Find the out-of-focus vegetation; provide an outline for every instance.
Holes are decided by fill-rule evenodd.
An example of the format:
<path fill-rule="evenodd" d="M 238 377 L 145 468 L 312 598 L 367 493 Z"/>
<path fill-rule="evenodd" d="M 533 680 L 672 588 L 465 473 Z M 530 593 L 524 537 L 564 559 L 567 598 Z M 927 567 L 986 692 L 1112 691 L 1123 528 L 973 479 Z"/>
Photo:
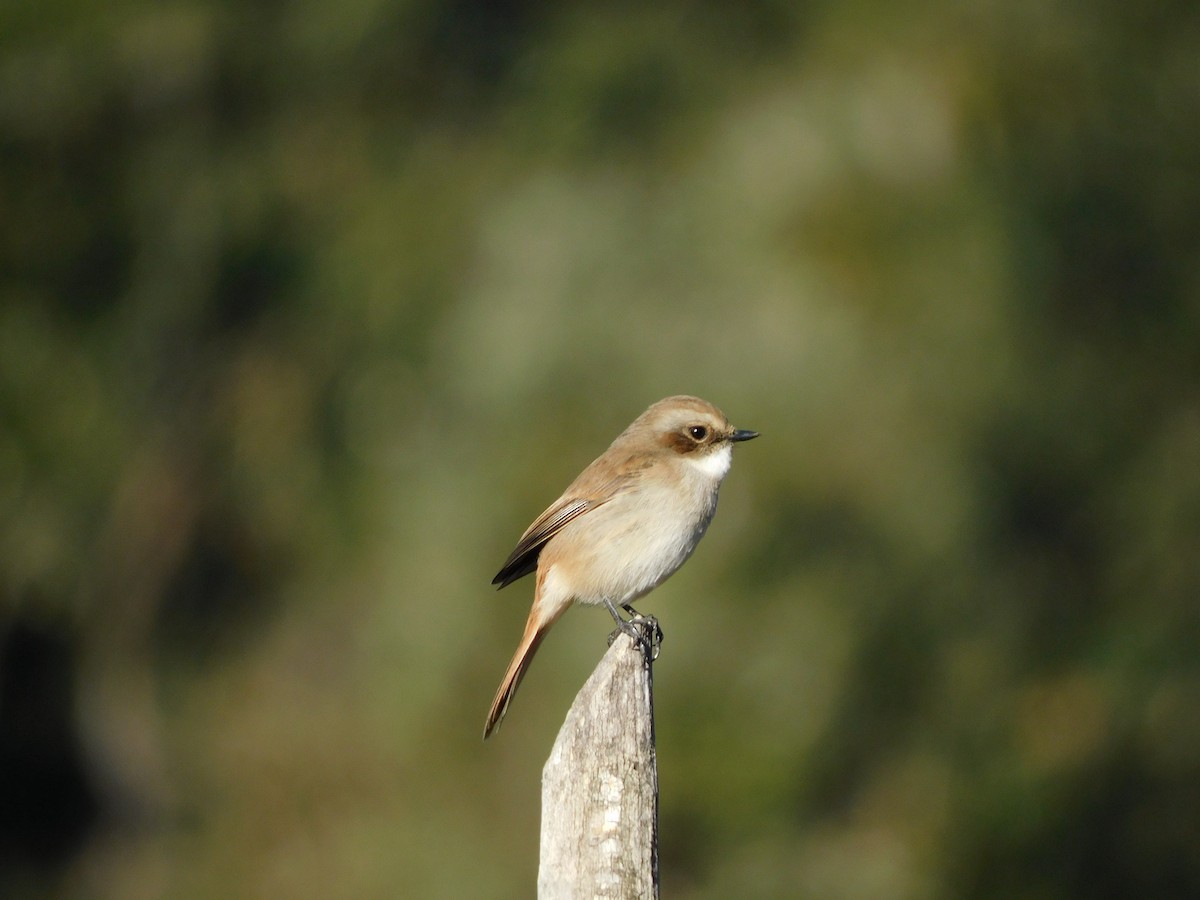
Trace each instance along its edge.
<path fill-rule="evenodd" d="M 531 897 L 535 879 L 540 767 L 571 697 L 603 650 L 609 623 L 602 611 L 573 611 L 547 642 L 498 738 L 481 745 L 482 717 L 522 626 L 532 585 L 494 594 L 487 583 L 529 520 L 644 406 L 668 393 L 697 392 L 764 437 L 739 449 L 715 525 L 692 562 L 644 604 L 668 634 L 657 670 L 664 896 L 874 898 L 1198 897 L 1200 890 L 1200 19 L 1195 3 L 945 2 L 561 4 L 357 0 L 348 4 L 14 2 L 0 9 L 0 894 L 6 897 Z"/>

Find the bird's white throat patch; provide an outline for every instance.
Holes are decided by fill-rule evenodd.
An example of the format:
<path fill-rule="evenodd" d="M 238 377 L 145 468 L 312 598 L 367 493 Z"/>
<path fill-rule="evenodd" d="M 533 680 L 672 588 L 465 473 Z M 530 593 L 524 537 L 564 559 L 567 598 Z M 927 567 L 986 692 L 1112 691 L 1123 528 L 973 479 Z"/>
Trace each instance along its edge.
<path fill-rule="evenodd" d="M 732 456 L 732 444 L 724 442 L 707 453 L 698 453 L 690 454 L 684 457 L 688 462 L 709 478 L 718 481 L 724 478 L 730 469 Z"/>

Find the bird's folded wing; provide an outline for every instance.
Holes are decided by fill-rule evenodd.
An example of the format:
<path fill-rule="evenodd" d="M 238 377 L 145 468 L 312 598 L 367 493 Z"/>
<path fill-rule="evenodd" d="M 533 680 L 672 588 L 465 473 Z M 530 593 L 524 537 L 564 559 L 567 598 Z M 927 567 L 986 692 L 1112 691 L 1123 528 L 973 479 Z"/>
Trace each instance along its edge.
<path fill-rule="evenodd" d="M 626 469 L 597 487 L 589 486 L 588 472 L 583 473 L 563 496 L 542 513 L 528 528 L 491 583 L 502 588 L 535 570 L 540 552 L 546 543 L 576 518 L 608 502 L 637 477 L 636 469 Z M 582 494 L 578 492 L 581 487 L 585 490 Z"/>
<path fill-rule="evenodd" d="M 599 504 L 589 499 L 563 497 L 539 516 L 524 534 L 492 582 L 502 588 L 536 569 L 538 557 L 543 546 L 568 523 Z"/>

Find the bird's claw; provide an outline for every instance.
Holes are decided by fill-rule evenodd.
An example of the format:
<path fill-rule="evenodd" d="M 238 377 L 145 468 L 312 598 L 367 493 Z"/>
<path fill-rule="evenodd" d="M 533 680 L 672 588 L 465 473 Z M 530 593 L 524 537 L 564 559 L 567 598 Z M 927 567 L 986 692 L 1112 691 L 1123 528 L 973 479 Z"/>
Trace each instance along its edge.
<path fill-rule="evenodd" d="M 619 617 L 615 617 L 618 623 L 617 628 L 608 636 L 608 643 L 610 647 L 618 634 L 623 633 L 627 635 L 636 643 L 641 646 L 651 661 L 657 660 L 664 635 L 656 617 L 642 615 L 628 605 L 622 605 L 624 609 L 632 615 L 629 621 Z"/>

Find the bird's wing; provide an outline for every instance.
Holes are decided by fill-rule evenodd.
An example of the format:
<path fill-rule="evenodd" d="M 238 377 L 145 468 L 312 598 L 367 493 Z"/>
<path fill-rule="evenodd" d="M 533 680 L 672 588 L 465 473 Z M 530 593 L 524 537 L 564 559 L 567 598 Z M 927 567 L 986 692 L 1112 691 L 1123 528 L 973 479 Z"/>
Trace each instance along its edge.
<path fill-rule="evenodd" d="M 594 478 L 594 472 L 590 467 L 568 488 L 566 493 L 541 514 L 528 528 L 491 583 L 502 588 L 535 570 L 540 553 L 544 546 L 571 521 L 611 500 L 622 488 L 637 476 L 637 470 L 622 466 L 621 471 L 597 485 Z"/>

